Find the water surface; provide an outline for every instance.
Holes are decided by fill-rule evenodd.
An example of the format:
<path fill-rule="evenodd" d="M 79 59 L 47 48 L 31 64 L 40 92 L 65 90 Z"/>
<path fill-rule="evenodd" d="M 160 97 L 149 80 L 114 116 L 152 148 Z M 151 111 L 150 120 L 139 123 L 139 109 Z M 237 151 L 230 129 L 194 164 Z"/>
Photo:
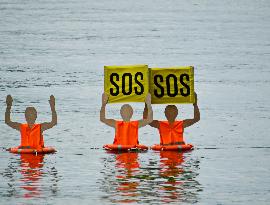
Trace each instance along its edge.
<path fill-rule="evenodd" d="M 117 204 L 121 203 L 140 204 L 178 204 L 182 203 L 215 204 L 267 204 L 270 199 L 270 140 L 269 136 L 270 108 L 270 71 L 269 67 L 270 51 L 270 2 L 265 0 L 213 1 L 175 1 L 156 0 L 142 1 L 121 0 L 113 1 L 10 1 L 0 0 L 0 114 L 0 197 L 0 204 Z M 197 148 L 190 153 L 162 153 L 150 151 L 146 153 L 116 154 L 107 153 L 101 149 L 102 145 L 113 141 L 113 130 L 99 122 L 100 99 L 103 88 L 103 65 L 146 64 L 156 66 L 195 65 L 195 86 L 198 94 L 201 113 L 201 122 L 185 130 L 185 139 Z M 14 105 L 12 109 L 12 120 L 24 122 L 24 107 L 31 105 L 38 109 L 38 122 L 50 121 L 50 110 L 48 102 L 50 94 L 55 94 L 59 121 L 58 126 L 45 132 L 45 144 L 56 146 L 57 154 L 33 157 L 9 154 L 5 148 L 19 145 L 19 133 L 4 125 L 5 97 L 8 93 L 14 96 Z M 159 141 L 158 131 L 146 126 L 140 130 L 140 143 L 151 145 Z M 192 105 L 180 105 L 180 118 L 184 119 L 192 116 Z M 154 105 L 154 118 L 164 120 L 164 105 Z M 120 105 L 109 105 L 107 115 L 118 119 Z M 135 110 L 134 119 L 141 119 L 144 104 L 133 104 Z"/>

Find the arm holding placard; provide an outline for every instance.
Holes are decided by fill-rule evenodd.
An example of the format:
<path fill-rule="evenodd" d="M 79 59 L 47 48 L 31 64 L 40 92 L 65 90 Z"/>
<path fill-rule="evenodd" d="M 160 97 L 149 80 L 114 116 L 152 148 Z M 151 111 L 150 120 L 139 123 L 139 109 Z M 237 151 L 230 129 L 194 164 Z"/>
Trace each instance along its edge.
<path fill-rule="evenodd" d="M 155 128 L 159 128 L 159 121 L 158 120 L 154 120 L 150 123 L 149 124 L 150 126 Z M 148 109 L 146 103 L 145 106 L 143 113 L 143 118 L 146 119 L 148 115 Z"/>
<path fill-rule="evenodd" d="M 113 119 L 107 119 L 105 115 L 107 102 L 108 102 L 109 96 L 105 93 L 103 93 L 102 98 L 102 106 L 100 112 L 100 121 L 107 125 L 111 127 L 114 127 L 115 129 L 116 121 Z"/>
<path fill-rule="evenodd" d="M 147 116 L 144 115 L 143 119 L 141 120 L 139 120 L 139 128 L 142 127 L 143 127 L 149 124 L 153 121 L 153 113 L 151 103 L 151 95 L 152 94 L 148 93 L 145 100 L 145 104 L 147 109 Z"/>
<path fill-rule="evenodd" d="M 193 105 L 194 107 L 194 115 L 193 119 L 185 119 L 183 122 L 183 124 L 184 128 L 188 127 L 194 124 L 200 120 L 200 112 L 199 108 L 197 104 L 197 95 L 195 91 L 194 93 L 195 97 L 195 101 Z"/>

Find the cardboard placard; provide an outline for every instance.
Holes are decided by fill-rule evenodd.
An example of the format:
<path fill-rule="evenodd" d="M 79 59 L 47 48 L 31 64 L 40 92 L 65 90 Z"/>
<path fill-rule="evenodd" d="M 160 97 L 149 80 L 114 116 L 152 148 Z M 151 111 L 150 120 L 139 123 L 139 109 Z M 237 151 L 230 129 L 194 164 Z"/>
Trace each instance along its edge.
<path fill-rule="evenodd" d="M 194 103 L 194 66 L 187 66 L 185 67 L 181 67 L 159 68 L 150 68 L 149 83 L 149 87 L 152 98 L 152 104 L 166 104 L 189 103 Z"/>
<path fill-rule="evenodd" d="M 104 90 L 109 96 L 109 103 L 135 102 L 144 102 L 146 96 L 149 91 L 148 66 L 146 65 L 125 65 L 123 66 L 104 66 Z"/>

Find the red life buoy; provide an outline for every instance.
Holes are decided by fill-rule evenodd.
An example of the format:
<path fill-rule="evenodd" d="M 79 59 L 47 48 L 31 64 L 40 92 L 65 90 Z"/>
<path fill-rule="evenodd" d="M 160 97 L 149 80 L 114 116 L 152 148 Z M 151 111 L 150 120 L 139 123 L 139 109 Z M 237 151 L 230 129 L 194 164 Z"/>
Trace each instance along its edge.
<path fill-rule="evenodd" d="M 14 147 L 7 150 L 11 153 L 24 154 L 42 154 L 53 153 L 57 151 L 52 147 L 46 147 L 38 149 L 26 148 L 21 148 L 19 145 L 18 147 Z"/>
<path fill-rule="evenodd" d="M 156 144 L 156 145 L 151 146 L 151 149 L 157 151 L 184 151 L 191 150 L 193 149 L 193 145 L 191 144 L 175 145 L 160 145 Z"/>
<path fill-rule="evenodd" d="M 138 150 L 139 152 L 139 150 L 143 151 L 148 150 L 148 147 L 144 145 L 121 145 L 111 144 L 107 144 L 102 147 L 105 149 L 111 151 L 130 151 L 135 150 L 133 151 Z"/>

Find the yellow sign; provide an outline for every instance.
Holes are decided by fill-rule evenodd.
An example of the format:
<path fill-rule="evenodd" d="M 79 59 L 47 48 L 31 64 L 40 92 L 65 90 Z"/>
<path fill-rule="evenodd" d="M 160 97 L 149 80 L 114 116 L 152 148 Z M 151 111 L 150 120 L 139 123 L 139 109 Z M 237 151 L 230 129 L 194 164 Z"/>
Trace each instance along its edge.
<path fill-rule="evenodd" d="M 152 97 L 152 104 L 165 104 L 188 103 L 194 103 L 194 67 L 189 66 L 187 67 L 182 67 L 160 68 L 150 68 L 149 85 L 150 92 Z"/>
<path fill-rule="evenodd" d="M 148 65 L 131 65 L 129 66 L 104 66 L 104 90 L 109 96 L 109 103 L 132 102 L 144 102 L 147 94 L 149 90 L 148 87 Z"/>

